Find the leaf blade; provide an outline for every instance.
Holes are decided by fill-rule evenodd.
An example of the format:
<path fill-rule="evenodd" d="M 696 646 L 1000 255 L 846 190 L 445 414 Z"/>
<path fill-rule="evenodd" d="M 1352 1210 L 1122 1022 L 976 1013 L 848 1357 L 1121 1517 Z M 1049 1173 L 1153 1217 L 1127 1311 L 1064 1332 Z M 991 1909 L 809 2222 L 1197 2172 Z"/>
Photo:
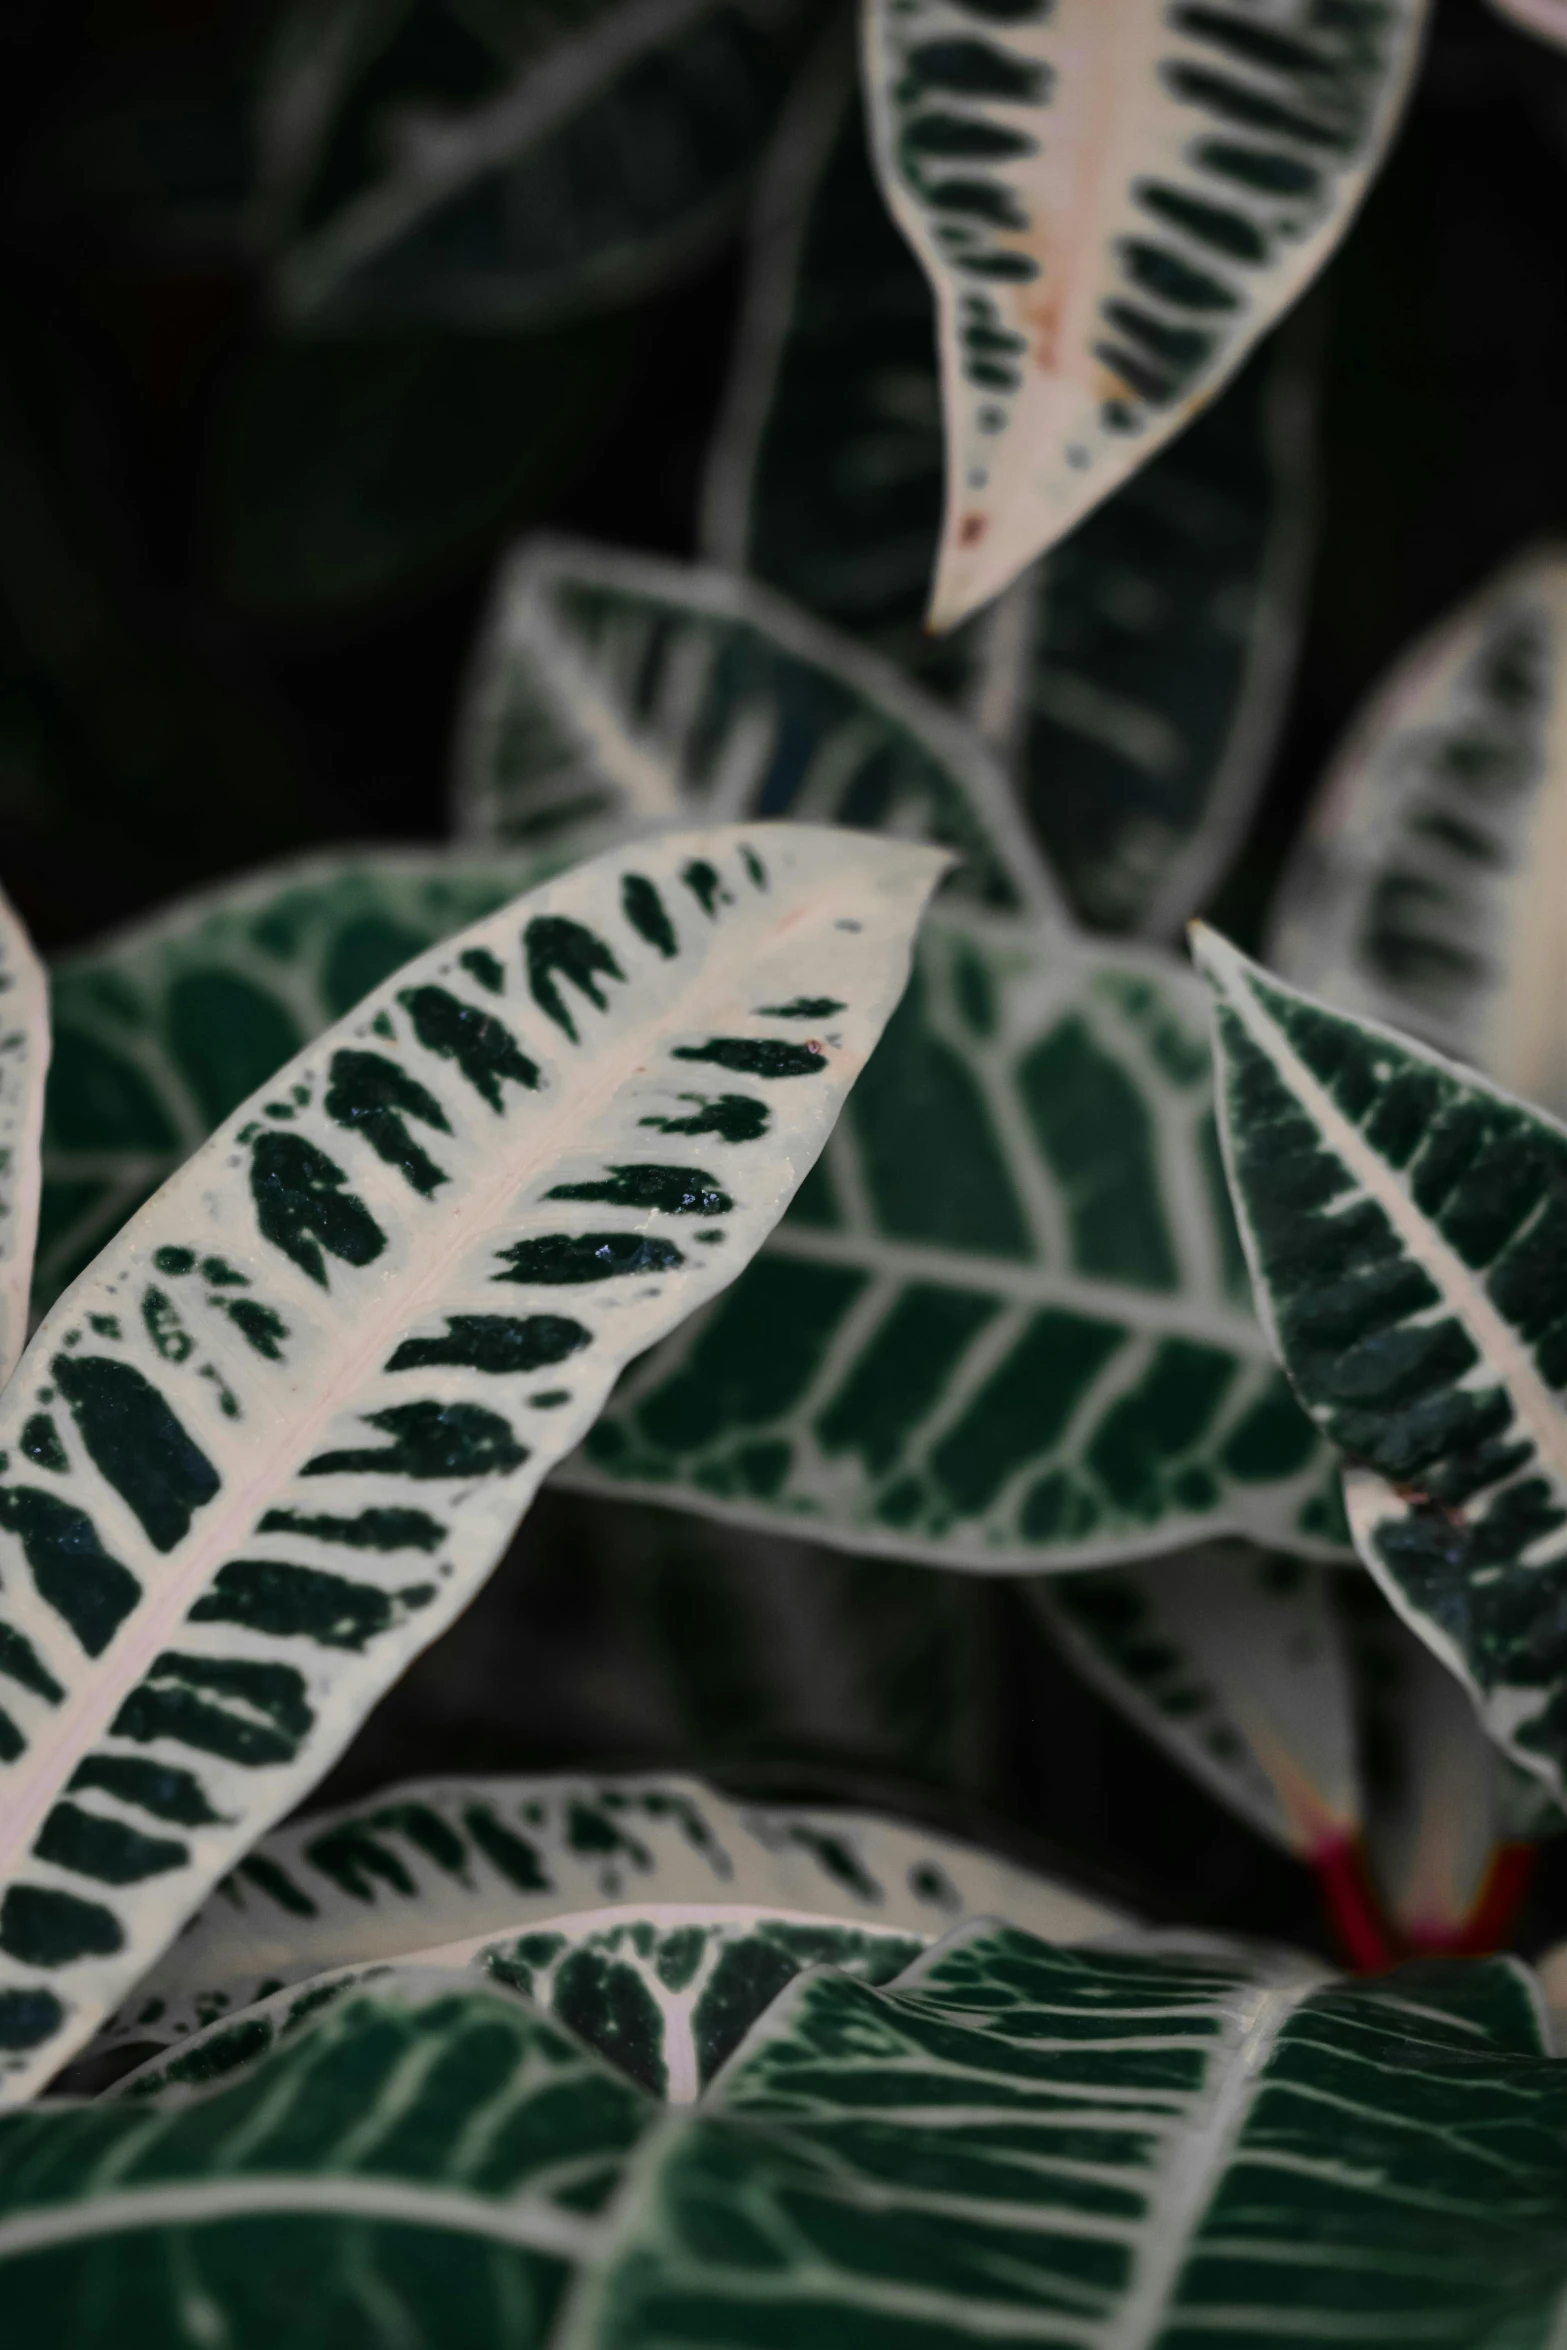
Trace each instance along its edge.
<path fill-rule="evenodd" d="M 51 2019 L 12 2059 L 10 2094 L 68 2055 L 233 1855 L 326 1767 L 374 1697 L 488 1570 L 546 1468 L 592 1419 L 615 1371 L 676 1310 L 719 1288 L 780 1210 L 901 987 L 908 937 L 941 862 L 933 851 L 793 828 L 683 835 L 600 861 L 524 902 L 526 949 L 508 911 L 402 970 L 280 1074 L 256 1115 L 244 1104 L 48 1318 L 0 1410 L 6 1428 L 46 1405 L 64 1466 L 0 1496 L 9 1540 L 7 1700 L 15 1699 L 0 1915 L 0 1977 L 16 2017 Z M 707 1246 L 691 1246 L 686 1198 L 637 1208 L 552 1203 L 546 1178 L 643 1152 L 640 1117 L 678 1102 L 726 1021 L 767 1113 L 735 1163 L 742 1187 Z M 169 1762 L 192 1816 L 179 1835 L 157 1835 L 65 1783 L 91 1757 Z M 842 1007 L 822 1042 L 770 1035 L 751 1005 L 836 971 Z M 675 953 L 648 946 L 622 902 L 632 872 L 674 906 Z M 533 1408 L 524 1358 L 537 1365 L 576 1356 L 567 1403 Z M 500 964 L 507 1017 L 460 956 L 477 948 Z M 506 1146 L 507 1116 L 539 1097 L 535 1124 Z M 550 971 L 568 984 L 573 1021 L 544 984 Z M 413 1362 L 398 1344 L 426 1329 Z M 254 1412 L 259 1442 L 234 1432 Z"/>
<path fill-rule="evenodd" d="M 864 77 L 871 104 L 876 166 L 889 206 L 930 277 L 939 304 L 947 459 L 946 515 L 930 625 L 945 629 L 985 603 L 1184 423 L 1316 272 L 1342 233 L 1387 143 L 1414 64 L 1423 12 L 1416 3 L 1334 25 L 1307 4 L 1276 13 L 1265 30 L 1240 10 L 1142 5 L 1112 13 L 1087 5 L 974 23 L 940 0 L 906 11 L 879 0 L 864 18 Z"/>
<path fill-rule="evenodd" d="M 1559 1332 L 1567 1307 L 1567 1134 L 1551 1120 L 1396 1033 L 1327 1009 L 1249 965 L 1228 943 L 1199 928 L 1193 950 L 1213 987 L 1227 1157 L 1262 1315 L 1305 1406 L 1350 1457 L 1344 1490 L 1357 1550 L 1405 1621 L 1475 1690 L 1489 1731 L 1529 1770 L 1560 1786 L 1562 1653 L 1548 1614 L 1567 1510 L 1567 1429 Z"/>

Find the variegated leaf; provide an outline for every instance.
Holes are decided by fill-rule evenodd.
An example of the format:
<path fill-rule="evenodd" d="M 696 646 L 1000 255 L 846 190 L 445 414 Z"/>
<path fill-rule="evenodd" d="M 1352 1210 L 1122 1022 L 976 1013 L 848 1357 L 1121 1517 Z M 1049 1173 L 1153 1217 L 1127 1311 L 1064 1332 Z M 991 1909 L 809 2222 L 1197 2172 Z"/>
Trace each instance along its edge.
<path fill-rule="evenodd" d="M 924 933 L 912 983 L 824 1158 L 756 1265 L 716 1309 L 633 1367 L 566 1479 L 929 1563 L 991 1571 L 1106 1564 L 1233 1531 L 1308 1555 L 1339 1556 L 1345 1546 L 1333 1459 L 1293 1400 L 1254 1317 L 1217 1151 L 1202 992 L 1174 959 L 986 922 L 940 921 Z"/>
<path fill-rule="evenodd" d="M 8 1379 L 25 1342 L 30 1286 L 40 1201 L 40 1138 L 46 1073 L 50 1055 L 50 1011 L 46 981 L 21 920 L 0 893 L 0 1386 Z"/>
<path fill-rule="evenodd" d="M 711 2072 L 760 2004 L 802 1965 L 830 1961 L 893 1973 L 962 1918 L 997 1913 L 1050 1941 L 1080 1941 L 1124 1922 L 1102 1904 L 938 1833 L 859 1813 L 734 1804 L 693 1779 L 556 1778 L 413 1784 L 273 1833 L 239 1864 L 101 2035 L 100 2048 L 172 2043 L 281 1989 L 333 1968 L 407 1962 L 479 1965 L 526 1990 L 609 2053 L 619 2017 L 638 2077 L 661 2096 L 690 2097 Z"/>
<path fill-rule="evenodd" d="M 178 2075 L 119 2100 L 0 2114 L 0 2290 L 17 2350 L 51 2340 L 82 2350 L 208 2350 L 215 2342 L 241 2350 L 374 2350 L 437 2341 L 470 2350 L 545 2350 L 564 2287 L 598 2241 L 625 2159 L 660 2111 L 629 2079 L 507 1987 L 437 1970 L 402 1969 L 328 1999 L 258 2014 L 243 2050 L 219 2041 L 189 2087 Z"/>
<path fill-rule="evenodd" d="M 51 1312 L 0 1405 L 4 1746 L 0 1762 L 0 2026 L 13 2098 L 66 2058 L 158 1953 L 216 1876 L 322 1772 L 387 1684 L 459 1609 L 496 1559 L 546 1469 L 586 1431 L 619 1367 L 735 1275 L 807 1169 L 904 982 L 911 933 L 942 860 L 925 848 L 788 825 L 676 835 L 602 858 L 410 963 L 227 1121 Z"/>
<path fill-rule="evenodd" d="M 864 53 L 875 162 L 889 204 L 937 294 L 946 443 L 946 517 L 931 604 L 932 626 L 949 627 L 986 602 L 1187 423 L 1318 270 L 1340 238 L 1389 141 L 1415 60 L 1425 0 L 1385 0 L 1345 9 L 1332 0 L 1028 0 L 1000 9 L 951 0 L 867 0 Z"/>
<path fill-rule="evenodd" d="M 1546 548 L 1514 563 L 1406 657 L 1360 719 L 1331 771 L 1286 874 L 1273 920 L 1268 959 L 1287 979 L 1351 1012 L 1407 1030 L 1562 1116 L 1567 1112 L 1567 926 L 1561 918 L 1567 862 L 1567 552 Z"/>
<path fill-rule="evenodd" d="M 41 1312 L 240 1101 L 405 961 L 551 875 L 562 861 L 518 852 L 392 848 L 380 844 L 285 861 L 197 894 L 56 964 L 48 982 L 55 1043 L 44 1107 L 43 1196 L 33 1304 Z"/>
<path fill-rule="evenodd" d="M 1403 1036 L 1320 1005 L 1266 975 L 1215 934 L 1198 927 L 1194 951 L 1212 985 L 1226 1159 L 1261 1313 L 1303 1402 L 1348 1458 L 1345 1499 L 1357 1550 L 1401 1614 L 1476 1693 L 1489 1733 L 1560 1794 L 1567 1751 L 1567 1371 L 1567 1129 Z"/>
<path fill-rule="evenodd" d="M 423 319 L 472 328 L 532 321 L 645 293 L 701 261 L 734 221 L 816 12 L 805 0 L 592 0 L 568 14 L 467 9 L 457 0 L 308 0 L 285 19 L 265 87 L 258 129 L 263 189 L 260 213 L 285 314 L 314 321 Z"/>
<path fill-rule="evenodd" d="M 634 2350 L 699 2343 L 754 2350 L 813 2343 L 907 2350 L 1007 2341 L 1098 2350 L 1236 2342 L 1545 2345 L 1567 2281 L 1567 2067 L 1547 2053 L 1538 1987 L 1519 1965 L 1422 1966 L 1369 1985 L 1325 1983 L 1306 1965 L 1214 1950 L 1062 1951 L 1015 1929 L 983 1922 L 960 1930 L 885 1986 L 819 1966 L 784 1987 L 694 2111 L 662 2109 L 617 2068 L 503 1984 L 413 1966 L 280 1994 L 90 2107 L 45 2106 L 0 2118 L 0 2267 L 8 2319 L 24 2336 L 102 2350 L 144 2337 L 183 2350 L 455 2341 L 483 2350 Z"/>
<path fill-rule="evenodd" d="M 967 713 L 1013 778 L 1029 823 L 1078 913 L 1091 924 L 1164 938 L 1202 903 L 1235 848 L 1268 770 L 1303 617 L 1311 533 L 1311 391 L 1302 351 L 1271 343 L 1183 434 L 1011 586 L 989 613 L 935 639 L 921 625 L 940 521 L 942 450 L 931 293 L 872 180 L 853 75 L 831 61 L 808 80 L 783 127 L 758 204 L 745 314 L 704 495 L 704 546 L 714 560 L 764 579 L 831 623 L 864 638 Z"/>
<path fill-rule="evenodd" d="M 961 857 L 951 890 L 999 911 L 1058 916 L 1060 895 L 1014 806 L 1008 780 L 971 729 L 869 651 L 823 627 L 762 587 L 721 574 L 567 540 L 530 540 L 503 571 L 460 714 L 455 784 L 457 826 L 462 837 L 535 846 L 600 839 L 654 824 L 788 815 L 934 839 Z"/>
<path fill-rule="evenodd" d="M 1149 1564 L 1033 1580 L 1026 1594 L 1071 1659 L 1129 1718 L 1225 1804 L 1271 1841 L 1327 1870 L 1339 1865 L 1359 1835 L 1361 1807 L 1352 1691 L 1347 1658 L 1323 1568 L 1241 1543 L 1218 1543 Z"/>
<path fill-rule="evenodd" d="M 918 2350 L 1007 2342 L 1085 2350 L 1195 2350 L 1198 2344 L 1546 2344 L 1567 2278 L 1567 2067 L 1547 2054 L 1537 1988 L 1521 1966 L 1425 1966 L 1364 1986 L 1313 1981 L 1307 1968 L 1235 1955 L 1054 1950 L 1004 1927 L 963 1929 L 883 1989 L 825 1970 L 802 1976 L 772 2005 L 695 2114 L 668 2118 L 633 2155 L 606 2245 L 587 2263 L 551 2350 L 633 2350 L 701 2343 L 753 2350 L 807 2343 Z"/>

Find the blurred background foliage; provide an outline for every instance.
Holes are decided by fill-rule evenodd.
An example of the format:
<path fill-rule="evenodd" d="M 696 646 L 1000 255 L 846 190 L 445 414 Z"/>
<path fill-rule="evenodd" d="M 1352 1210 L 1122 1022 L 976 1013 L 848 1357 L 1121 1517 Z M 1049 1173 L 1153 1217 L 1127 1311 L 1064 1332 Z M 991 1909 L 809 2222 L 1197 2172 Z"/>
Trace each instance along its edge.
<path fill-rule="evenodd" d="M 0 28 L 0 828 L 7 888 L 46 954 L 74 945 L 205 880 L 317 842 L 444 836 L 453 709 L 497 556 L 522 528 L 545 524 L 659 553 L 694 553 L 701 471 L 724 387 L 742 286 L 741 203 L 715 210 L 660 291 L 639 298 L 607 276 L 585 306 L 520 319 L 342 316 L 284 324 L 261 259 L 267 200 L 256 103 L 279 12 L 260 0 L 6 0 Z M 1070 1671 L 1007 1582 L 857 1559 L 777 1540 L 750 1545 L 742 1608 L 719 1531 L 680 1516 L 547 1494 L 490 1589 L 373 1719 L 316 1800 L 329 1802 L 413 1771 L 687 1763 L 740 1788 L 874 1800 L 1044 1856 L 1158 1914 L 1322 1943 L 1310 1880 L 1183 1778 Z M 1323 352 L 1318 537 L 1307 632 L 1271 785 L 1214 913 L 1249 945 L 1307 795 L 1358 701 L 1404 646 L 1522 544 L 1567 525 L 1567 312 L 1558 252 L 1567 161 L 1567 55 L 1525 39 L 1473 0 L 1440 0 L 1415 97 L 1387 167 L 1306 309 Z M 1536 1882 L 1525 1948 L 1567 1925 L 1567 1868 L 1557 1844 Z M 765 126 L 734 123 L 736 195 Z"/>

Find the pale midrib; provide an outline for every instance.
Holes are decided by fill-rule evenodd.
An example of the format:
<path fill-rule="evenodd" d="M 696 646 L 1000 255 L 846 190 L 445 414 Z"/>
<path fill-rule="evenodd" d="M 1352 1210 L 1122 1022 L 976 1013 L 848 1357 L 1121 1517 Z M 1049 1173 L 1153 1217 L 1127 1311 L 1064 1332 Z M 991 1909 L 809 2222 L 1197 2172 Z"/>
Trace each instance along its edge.
<path fill-rule="evenodd" d="M 1333 1153 L 1345 1164 L 1361 1191 L 1383 1210 L 1408 1255 L 1432 1274 L 1447 1310 L 1474 1336 L 1484 1360 L 1500 1378 L 1542 1462 L 1559 1483 L 1567 1482 L 1567 1411 L 1545 1385 L 1525 1348 L 1492 1304 L 1477 1279 L 1447 1243 L 1297 1055 L 1282 1030 L 1257 999 L 1250 980 L 1240 972 L 1223 969 L 1224 998 L 1265 1056 L 1273 1062 Z M 1271 1321 L 1273 1317 L 1270 1286 L 1259 1268 L 1258 1286 Z"/>
<path fill-rule="evenodd" d="M 1168 2156 L 1169 2193 L 1155 2197 L 1151 2239 L 1138 2250 L 1133 2287 L 1101 2337 L 1100 2350 L 1151 2350 L 1165 2326 L 1171 2300 L 1203 2215 L 1223 2177 L 1250 2112 L 1260 2076 L 1284 2027 L 1318 1985 L 1308 1982 L 1259 1990 L 1250 2014 L 1213 2051 L 1212 2063 L 1221 2071 L 1220 2083 L 1201 2125 L 1186 2138 L 1173 2141 Z"/>
<path fill-rule="evenodd" d="M 602 2230 L 548 2205 L 491 2200 L 454 2189 L 438 2189 L 373 2178 L 306 2174 L 232 2179 L 206 2177 L 177 2184 L 93 2194 L 85 2182 L 82 2201 L 14 2215 L 0 2222 L 0 2261 L 127 2232 L 211 2224 L 230 2219 L 265 2215 L 370 2220 L 390 2225 L 427 2227 L 465 2234 L 579 2263 L 592 2258 L 602 2239 Z"/>
<path fill-rule="evenodd" d="M 951 1247 L 890 1239 L 879 1233 L 843 1233 L 786 1221 L 765 1241 L 765 1253 L 842 1265 L 878 1276 L 958 1287 L 993 1295 L 1010 1304 L 1074 1307 L 1128 1327 L 1134 1335 L 1150 1331 L 1209 1339 L 1248 1357 L 1272 1361 L 1272 1352 L 1259 1322 L 1220 1306 L 1049 1268 L 1002 1256 L 990 1257 Z"/>
<path fill-rule="evenodd" d="M 359 1389 L 388 1344 L 446 1285 L 451 1267 L 496 1221 L 498 1210 L 559 1156 L 562 1129 L 584 1128 L 645 1063 L 650 1040 L 703 1024 L 686 1018 L 688 1005 L 722 991 L 806 910 L 798 895 L 763 928 L 742 921 L 727 943 L 718 938 L 681 994 L 629 1029 L 620 1044 L 601 1053 L 602 1071 L 576 1088 L 565 1085 L 553 1117 L 547 1110 L 536 1143 L 512 1153 L 503 1148 L 504 1122 L 497 1122 L 497 1147 L 478 1150 L 495 1161 L 493 1173 L 470 1191 L 444 1246 L 432 1245 L 417 1280 L 388 1291 L 384 1312 L 366 1317 L 370 1330 L 345 1361 L 344 1325 L 322 1334 L 323 1367 L 336 1366 L 287 1419 L 250 1480 L 232 1489 L 228 1506 L 206 1523 L 186 1558 L 171 1554 L 171 1573 L 152 1597 L 146 1555 L 138 1557 L 145 1598 L 102 1658 L 78 1663 L 76 1688 L 14 1767 L 21 1783 L 0 1835 L 0 1882 L 8 1882 L 59 1788 L 62 1764 L 90 1750 L 209 1578 L 213 1562 L 252 1523 L 266 1497 L 293 1478 L 313 1436 Z M 330 1030 L 269 1081 L 274 1090 L 320 1060 L 336 1031 Z M 801 876 L 802 894 L 833 896 L 827 876 Z M 361 1026 L 382 999 L 379 990 L 348 1017 Z M 841 1096 L 847 1091 L 841 1054 L 838 1066 L 824 1073 Z M 244 1113 L 243 1109 L 213 1135 L 211 1150 Z M 541 1443 L 532 1461 L 549 1463 L 549 1447 Z M 395 984 L 406 985 L 417 964 L 400 973 Z M 344 1659 L 345 1676 L 356 1660 Z"/>

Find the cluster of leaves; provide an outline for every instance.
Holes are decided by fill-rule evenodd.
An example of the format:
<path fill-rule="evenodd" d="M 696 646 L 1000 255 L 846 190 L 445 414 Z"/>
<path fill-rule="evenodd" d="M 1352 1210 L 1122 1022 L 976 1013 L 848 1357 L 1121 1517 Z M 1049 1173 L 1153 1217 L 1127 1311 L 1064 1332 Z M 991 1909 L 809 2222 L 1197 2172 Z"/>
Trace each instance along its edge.
<path fill-rule="evenodd" d="M 1320 343 L 1284 315 L 1339 242 L 1391 141 L 1424 34 L 1424 0 L 1148 0 L 1126 9 L 866 0 L 858 66 L 844 21 L 786 0 L 608 0 L 574 21 L 347 1 L 286 16 L 224 104 L 248 109 L 247 169 L 141 186 L 126 235 L 190 237 L 263 267 L 278 320 L 224 424 L 249 482 L 221 546 L 255 605 L 348 609 L 473 540 L 589 426 L 636 309 L 695 272 L 756 206 L 728 387 L 705 461 L 699 561 L 536 531 L 508 551 L 467 661 L 444 846 L 337 850 L 227 878 L 43 970 L 0 902 L 0 1529 L 0 2102 L 0 2258 L 29 2327 L 92 2345 L 136 2320 L 170 2341 L 469 2339 L 582 2350 L 683 2341 L 1271 2338 L 1366 2323 L 1409 2342 L 1553 2339 L 1567 2170 L 1544 1972 L 1464 1958 L 1506 1941 L 1533 1845 L 1567 1807 L 1567 963 L 1567 556 L 1529 546 L 1400 661 L 1341 747 L 1270 900 L 1260 963 L 1199 924 L 1258 819 L 1307 613 Z M 552 1470 L 571 1579 L 599 1578 L 627 1637 L 588 1666 L 623 1749 L 761 1747 L 992 1792 L 991 1704 L 1024 1642 L 1075 1669 L 1259 1838 L 1316 1870 L 1341 1954 L 1385 1983 L 1179 1934 L 953 1836 L 641 1774 L 400 1784 L 282 1829 L 396 1679 L 472 1600 Z M 365 488 L 451 370 L 472 372 L 411 531 Z M 46 707 L 85 591 L 33 501 L 41 612 L 13 665 Z M 523 1751 L 554 1764 L 550 1640 L 498 1660 Z M 134 642 L 104 613 L 102 740 L 147 723 Z M 21 726 L 28 790 L 69 803 L 54 735 Z M 126 170 L 109 111 L 75 124 L 77 170 Z M 306 445 L 330 476 L 314 531 L 292 475 Z"/>

